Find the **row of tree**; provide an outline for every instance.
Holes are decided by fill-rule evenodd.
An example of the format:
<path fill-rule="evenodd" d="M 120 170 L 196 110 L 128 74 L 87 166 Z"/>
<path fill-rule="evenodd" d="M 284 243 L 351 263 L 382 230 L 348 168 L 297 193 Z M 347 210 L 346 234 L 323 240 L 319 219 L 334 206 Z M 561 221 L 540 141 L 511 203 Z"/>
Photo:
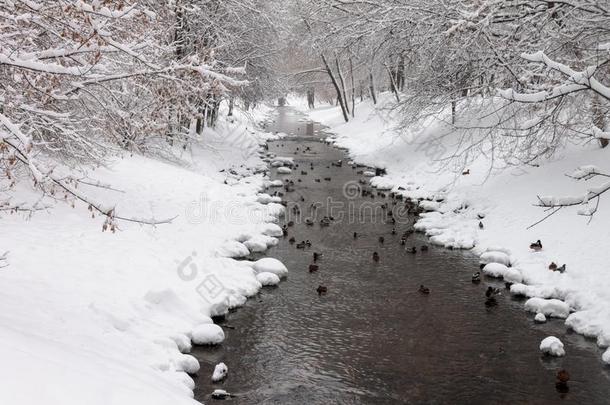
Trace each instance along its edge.
<path fill-rule="evenodd" d="M 112 208 L 102 207 L 79 192 L 78 184 L 87 181 L 62 168 L 76 169 L 84 163 L 101 163 L 108 155 L 122 152 L 170 154 L 172 148 L 197 137 L 205 126 L 214 125 L 222 100 L 233 103 L 237 97 L 246 105 L 262 100 L 264 91 L 273 92 L 272 80 L 275 60 L 269 55 L 274 51 L 279 15 L 271 12 L 272 3 L 260 0 L 91 0 L 5 0 L 0 3 L 0 211 L 31 210 L 41 207 L 15 203 L 11 198 L 12 191 L 18 181 L 26 179 L 44 196 L 69 200 L 80 199 L 112 220 L 118 217 Z"/>

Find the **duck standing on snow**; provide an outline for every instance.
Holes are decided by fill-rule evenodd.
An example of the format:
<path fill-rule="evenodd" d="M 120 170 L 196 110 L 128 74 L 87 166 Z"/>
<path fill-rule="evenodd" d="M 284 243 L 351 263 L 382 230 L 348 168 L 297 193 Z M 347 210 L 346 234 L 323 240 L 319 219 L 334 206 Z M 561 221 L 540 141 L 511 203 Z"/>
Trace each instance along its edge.
<path fill-rule="evenodd" d="M 533 251 L 538 251 L 542 250 L 542 245 L 541 240 L 537 240 L 536 242 L 530 244 L 530 249 L 535 250 Z"/>
<path fill-rule="evenodd" d="M 558 267 L 556 263 L 555 262 L 551 262 L 551 263 L 548 268 L 552 271 L 556 271 Z"/>

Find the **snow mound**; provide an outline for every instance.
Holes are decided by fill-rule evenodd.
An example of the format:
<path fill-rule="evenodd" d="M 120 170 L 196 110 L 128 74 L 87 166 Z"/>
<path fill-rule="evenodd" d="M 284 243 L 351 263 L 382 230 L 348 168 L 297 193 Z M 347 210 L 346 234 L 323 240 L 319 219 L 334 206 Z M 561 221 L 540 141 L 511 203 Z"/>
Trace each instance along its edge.
<path fill-rule="evenodd" d="M 257 280 L 264 286 L 274 286 L 279 284 L 280 282 L 280 277 L 277 275 L 273 273 L 269 272 L 261 272 L 256 275 Z"/>
<path fill-rule="evenodd" d="M 505 266 L 510 266 L 511 262 L 509 257 L 507 253 L 500 251 L 488 251 L 480 255 L 480 264 L 499 263 Z"/>
<path fill-rule="evenodd" d="M 280 180 L 275 180 L 267 183 L 269 187 L 281 187 L 283 186 L 283 182 Z"/>
<path fill-rule="evenodd" d="M 530 312 L 538 313 L 542 313 L 547 316 L 555 317 L 560 318 L 566 318 L 570 315 L 570 310 L 569 305 L 562 301 L 557 299 L 546 299 L 535 297 L 527 300 L 525 304 L 525 309 Z"/>
<path fill-rule="evenodd" d="M 487 275 L 498 278 L 503 278 L 505 281 L 513 283 L 522 283 L 523 279 L 520 271 L 516 269 L 508 267 L 502 264 L 493 262 L 488 264 L 483 268 L 483 272 Z"/>
<path fill-rule="evenodd" d="M 223 329 L 219 326 L 215 324 L 202 324 L 195 327 L 191 333 L 193 342 L 198 345 L 214 345 L 219 344 L 223 342 L 225 337 Z"/>
<path fill-rule="evenodd" d="M 281 167 L 283 166 L 292 167 L 294 163 L 294 159 L 290 157 L 275 157 L 271 162 L 271 166 L 274 167 Z"/>
<path fill-rule="evenodd" d="M 199 362 L 194 356 L 186 354 L 187 355 L 181 355 L 176 362 L 176 370 L 185 372 L 189 374 L 194 374 L 198 372 L 200 368 Z"/>
<path fill-rule="evenodd" d="M 266 193 L 260 193 L 262 194 L 258 194 L 256 200 L 257 202 L 262 204 L 277 203 L 281 202 L 281 198 L 276 196 L 272 196 Z"/>
<path fill-rule="evenodd" d="M 272 237 L 279 237 L 283 236 L 283 232 L 281 227 L 279 225 L 272 223 L 267 223 L 262 226 L 262 230 L 261 231 L 264 235 Z"/>
<path fill-rule="evenodd" d="M 215 368 L 213 372 L 212 379 L 213 382 L 218 382 L 222 380 L 227 376 L 228 372 L 228 368 L 225 363 L 221 362 L 215 366 Z"/>
<path fill-rule="evenodd" d="M 546 299 L 553 298 L 556 294 L 555 288 L 551 287 L 537 286 L 531 286 L 519 283 L 511 285 L 510 294 L 517 296 L 534 297 L 544 298 Z"/>
<path fill-rule="evenodd" d="M 282 166 L 277 169 L 277 173 L 280 174 L 291 174 L 292 172 L 292 170 L 290 168 Z"/>
<path fill-rule="evenodd" d="M 264 235 L 255 235 L 243 243 L 251 252 L 262 252 L 266 251 L 270 247 L 275 245 L 279 242 L 275 238 Z"/>
<path fill-rule="evenodd" d="M 540 346 L 540 351 L 546 354 L 554 356 L 564 356 L 565 352 L 563 343 L 557 338 L 553 336 L 549 336 L 541 341 Z"/>
<path fill-rule="evenodd" d="M 603 362 L 609 365 L 610 365 L 610 348 L 606 350 L 602 356 L 602 358 Z"/>
<path fill-rule="evenodd" d="M 276 259 L 272 258 L 263 258 L 253 263 L 253 269 L 258 273 L 262 273 L 267 272 L 272 273 L 276 275 L 281 278 L 287 276 L 288 270 L 284 264 L 280 261 Z"/>
<path fill-rule="evenodd" d="M 234 240 L 227 241 L 216 250 L 218 254 L 223 257 L 235 258 L 248 256 L 250 253 L 249 249 L 242 243 L 238 241 Z"/>
<path fill-rule="evenodd" d="M 547 320 L 546 316 L 542 313 L 537 313 L 535 317 L 534 316 L 534 321 L 537 323 L 545 323 Z"/>
<path fill-rule="evenodd" d="M 375 172 L 371 171 L 364 171 L 363 174 L 364 176 L 369 177 L 373 177 L 375 176 Z"/>

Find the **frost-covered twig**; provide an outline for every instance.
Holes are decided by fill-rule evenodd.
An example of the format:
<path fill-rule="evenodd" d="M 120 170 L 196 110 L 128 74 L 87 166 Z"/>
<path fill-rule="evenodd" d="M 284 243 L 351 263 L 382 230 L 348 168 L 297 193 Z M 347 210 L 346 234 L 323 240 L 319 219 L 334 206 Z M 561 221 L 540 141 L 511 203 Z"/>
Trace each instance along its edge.
<path fill-rule="evenodd" d="M 543 221 L 555 213 L 561 208 L 575 206 L 582 206 L 578 211 L 578 215 L 586 216 L 592 218 L 598 210 L 601 196 L 610 190 L 610 180 L 588 190 L 582 195 L 558 197 L 554 196 L 538 196 L 538 202 L 535 206 L 553 209 L 557 209 L 540 221 L 532 225 L 533 226 Z M 587 181 L 596 177 L 610 177 L 610 175 L 599 171 L 596 166 L 588 165 L 590 166 L 581 166 L 568 176 L 576 180 L 582 180 Z M 592 200 L 595 200 L 595 206 L 590 205 Z"/>
<path fill-rule="evenodd" d="M 7 260 L 8 258 L 8 250 L 1 255 L 0 256 L 0 268 L 3 268 L 8 266 Z"/>

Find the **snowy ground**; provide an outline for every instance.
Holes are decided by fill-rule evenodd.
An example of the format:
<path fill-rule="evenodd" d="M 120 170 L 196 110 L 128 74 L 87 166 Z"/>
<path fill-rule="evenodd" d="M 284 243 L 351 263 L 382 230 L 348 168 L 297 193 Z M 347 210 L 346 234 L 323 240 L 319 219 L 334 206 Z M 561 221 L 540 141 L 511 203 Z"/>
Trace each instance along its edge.
<path fill-rule="evenodd" d="M 610 346 L 610 273 L 607 249 L 610 245 L 610 205 L 602 199 L 599 211 L 589 225 L 587 218 L 576 215 L 577 209 L 566 209 L 531 229 L 525 229 L 546 215 L 541 209 L 534 206 L 538 195 L 578 195 L 599 182 L 577 183 L 564 175 L 583 165 L 597 165 L 601 170 L 610 171 L 609 149 L 600 149 L 595 145 L 582 146 L 568 145 L 551 160 L 536 167 L 521 167 L 489 171 L 489 159 L 481 155 L 466 167 L 471 174 L 463 175 L 461 166 L 454 170 L 438 161 L 454 149 L 459 137 L 441 120 L 430 120 L 420 128 L 413 128 L 407 133 L 395 132 L 396 120 L 367 101 L 356 105 L 356 118 L 345 124 L 339 108 L 326 105 L 309 111 L 303 99 L 289 98 L 289 104 L 309 114 L 311 119 L 328 125 L 335 134 L 332 139 L 338 146 L 347 148 L 356 162 L 387 169 L 387 176 L 371 178 L 371 183 L 382 188 L 390 188 L 411 198 L 423 198 L 422 205 L 431 212 L 423 214 L 416 227 L 429 235 L 433 243 L 454 248 L 474 248 L 479 255 L 489 251 L 507 253 L 510 267 L 490 266 L 496 274 L 514 282 L 511 292 L 537 298 L 526 305 L 529 310 L 566 318 L 566 324 L 578 332 L 596 338 L 601 348 Z M 568 266 L 564 274 L 548 270 L 551 262 Z M 543 250 L 537 253 L 529 249 L 530 243 L 539 239 L 543 242 Z M 390 104 L 393 96 L 386 94 L 381 97 L 381 105 Z M 494 261 L 504 262 L 506 255 L 493 253 Z M 610 365 L 610 348 L 601 357 Z M 445 135 L 440 142 L 425 142 Z M 484 227 L 479 229 L 480 216 Z"/>
<path fill-rule="evenodd" d="M 121 222 L 116 233 L 101 231 L 103 219 L 92 215 L 84 204 L 69 205 L 61 203 L 28 219 L 19 214 L 4 214 L 0 219 L 0 253 L 8 250 L 8 267 L 0 269 L 0 308 L 0 380 L 0 404 L 122 404 L 193 404 L 193 381 L 185 372 L 196 372 L 200 364 L 188 354 L 194 334 L 201 341 L 219 338 L 218 331 L 201 325 L 212 323 L 210 316 L 242 303 L 262 287 L 256 272 L 266 272 L 260 279 L 266 283 L 278 282 L 267 273 L 277 271 L 279 264 L 252 266 L 251 262 L 237 261 L 228 257 L 249 254 L 248 248 L 262 250 L 275 243 L 282 230 L 273 222 L 284 208 L 267 197 L 258 195 L 266 180 L 264 174 L 254 171 L 267 168 L 256 152 L 262 135 L 253 130 L 253 123 L 240 114 L 233 122 L 221 122 L 217 133 L 207 131 L 201 144 L 183 153 L 181 165 L 139 156 L 118 157 L 105 168 L 90 169 L 90 176 L 121 191 L 91 188 L 86 193 L 107 204 L 116 204 L 117 210 L 123 216 L 166 218 L 177 216 L 172 223 L 153 227 Z M 32 198 L 24 188 L 19 198 Z M 211 377 L 213 370 L 200 370 Z"/>

